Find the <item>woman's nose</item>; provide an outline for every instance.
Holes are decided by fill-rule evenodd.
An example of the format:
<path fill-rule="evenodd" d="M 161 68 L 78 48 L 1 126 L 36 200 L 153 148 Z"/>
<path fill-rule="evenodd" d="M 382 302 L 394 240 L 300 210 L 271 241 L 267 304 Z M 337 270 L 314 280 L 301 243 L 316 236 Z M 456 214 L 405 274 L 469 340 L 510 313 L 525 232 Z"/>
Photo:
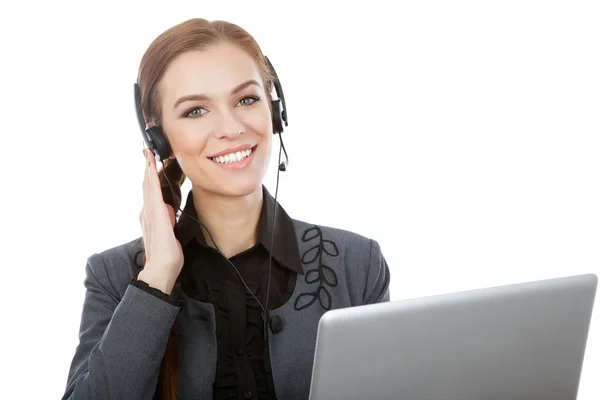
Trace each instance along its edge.
<path fill-rule="evenodd" d="M 220 137 L 225 137 L 234 138 L 238 136 L 243 133 L 245 129 L 244 125 L 240 119 L 234 113 L 230 111 L 222 112 L 219 118 L 219 125 L 216 130 L 217 135 Z"/>

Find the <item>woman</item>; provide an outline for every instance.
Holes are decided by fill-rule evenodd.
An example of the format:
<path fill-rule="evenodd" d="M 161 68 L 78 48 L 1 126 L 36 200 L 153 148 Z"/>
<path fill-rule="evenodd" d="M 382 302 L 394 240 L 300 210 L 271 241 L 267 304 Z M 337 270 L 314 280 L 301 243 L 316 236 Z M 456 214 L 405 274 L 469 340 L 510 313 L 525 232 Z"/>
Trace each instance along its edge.
<path fill-rule="evenodd" d="M 327 310 L 389 300 L 389 270 L 377 242 L 348 231 L 310 224 L 289 217 L 262 184 L 270 159 L 273 133 L 280 132 L 278 103 L 270 97 L 277 78 L 255 40 L 243 29 L 227 22 L 192 19 L 171 28 L 155 39 L 143 56 L 138 75 L 140 115 L 147 127 L 143 132 L 163 132 L 168 145 L 163 143 L 158 159 L 166 159 L 160 172 L 150 151 L 145 148 L 146 168 L 143 185 L 144 205 L 140 215 L 143 237 L 89 257 L 86 267 L 85 296 L 78 345 L 70 368 L 64 399 L 308 399 L 318 321 Z M 182 202 L 180 187 L 187 176 L 193 183 L 180 218 L 174 217 Z"/>

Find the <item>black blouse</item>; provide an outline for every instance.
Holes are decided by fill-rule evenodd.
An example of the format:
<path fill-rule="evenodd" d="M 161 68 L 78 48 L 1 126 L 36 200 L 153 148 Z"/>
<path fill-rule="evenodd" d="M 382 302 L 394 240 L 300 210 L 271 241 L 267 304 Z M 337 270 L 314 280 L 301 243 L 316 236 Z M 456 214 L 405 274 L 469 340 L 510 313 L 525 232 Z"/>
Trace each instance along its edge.
<path fill-rule="evenodd" d="M 183 248 L 185 262 L 179 277 L 182 289 L 189 297 L 199 301 L 212 303 L 215 308 L 218 357 L 216 380 L 213 385 L 214 399 L 276 399 L 270 363 L 268 344 L 261 309 L 256 300 L 247 290 L 235 270 L 216 249 L 207 245 L 198 223 L 185 215 L 185 213 L 198 220 L 193 203 L 193 195 L 190 190 L 180 222 L 176 225 L 175 233 Z M 263 205 L 259 227 L 258 242 L 252 247 L 230 258 L 248 287 L 264 307 L 267 293 L 269 270 L 269 251 L 272 229 L 275 222 L 268 309 L 272 310 L 281 306 L 289 300 L 294 290 L 297 273 L 303 274 L 292 220 L 279 205 L 273 222 L 273 210 L 274 200 L 263 185 Z M 180 301 L 140 281 L 134 281 L 136 286 L 174 305 L 180 305 Z M 280 321 L 268 320 L 268 328 L 276 332 L 281 328 Z"/>

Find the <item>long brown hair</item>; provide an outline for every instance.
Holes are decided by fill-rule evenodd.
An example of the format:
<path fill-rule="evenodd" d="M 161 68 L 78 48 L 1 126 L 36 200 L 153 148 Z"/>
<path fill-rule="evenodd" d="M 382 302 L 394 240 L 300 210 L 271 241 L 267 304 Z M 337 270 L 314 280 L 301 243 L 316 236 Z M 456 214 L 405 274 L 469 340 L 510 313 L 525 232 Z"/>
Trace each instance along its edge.
<path fill-rule="evenodd" d="M 265 61 L 264 56 L 257 42 L 247 31 L 236 25 L 225 21 L 212 21 L 198 18 L 185 21 L 165 31 L 152 42 L 142 57 L 138 74 L 138 83 L 140 88 L 142 112 L 147 123 L 152 119 L 161 124 L 161 111 L 159 95 L 156 88 L 170 62 L 179 55 L 190 50 L 202 50 L 217 44 L 227 42 L 238 46 L 249 54 L 255 61 L 260 70 L 269 104 L 271 104 L 271 92 L 273 85 L 273 75 Z M 174 326 L 171 331 L 164 356 L 161 365 L 157 388 L 160 400 L 175 400 L 178 393 L 181 373 L 181 363 L 179 351 L 179 334 Z M 165 203 L 172 206 L 177 213 L 181 205 L 181 185 L 185 182 L 186 177 L 176 159 L 169 159 L 164 162 L 163 170 L 158 172 L 163 198 Z M 141 265 L 145 265 L 146 258 L 143 253 Z M 169 182 L 173 185 L 174 196 L 171 190 Z M 142 236 L 141 243 L 144 245 Z"/>

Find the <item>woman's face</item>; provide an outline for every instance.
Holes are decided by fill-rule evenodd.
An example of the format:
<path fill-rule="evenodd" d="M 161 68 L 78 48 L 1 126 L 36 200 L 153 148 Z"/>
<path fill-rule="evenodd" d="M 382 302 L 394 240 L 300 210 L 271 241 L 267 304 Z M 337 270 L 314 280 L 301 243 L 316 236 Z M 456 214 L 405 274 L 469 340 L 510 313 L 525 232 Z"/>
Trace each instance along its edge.
<path fill-rule="evenodd" d="M 174 154 L 185 174 L 196 188 L 219 195 L 240 196 L 249 194 L 260 188 L 269 163 L 272 133 L 271 114 L 263 82 L 257 65 L 247 53 L 232 44 L 220 44 L 201 51 L 190 51 L 182 54 L 172 61 L 158 85 L 159 98 L 162 114 L 161 125 L 166 134 Z"/>

